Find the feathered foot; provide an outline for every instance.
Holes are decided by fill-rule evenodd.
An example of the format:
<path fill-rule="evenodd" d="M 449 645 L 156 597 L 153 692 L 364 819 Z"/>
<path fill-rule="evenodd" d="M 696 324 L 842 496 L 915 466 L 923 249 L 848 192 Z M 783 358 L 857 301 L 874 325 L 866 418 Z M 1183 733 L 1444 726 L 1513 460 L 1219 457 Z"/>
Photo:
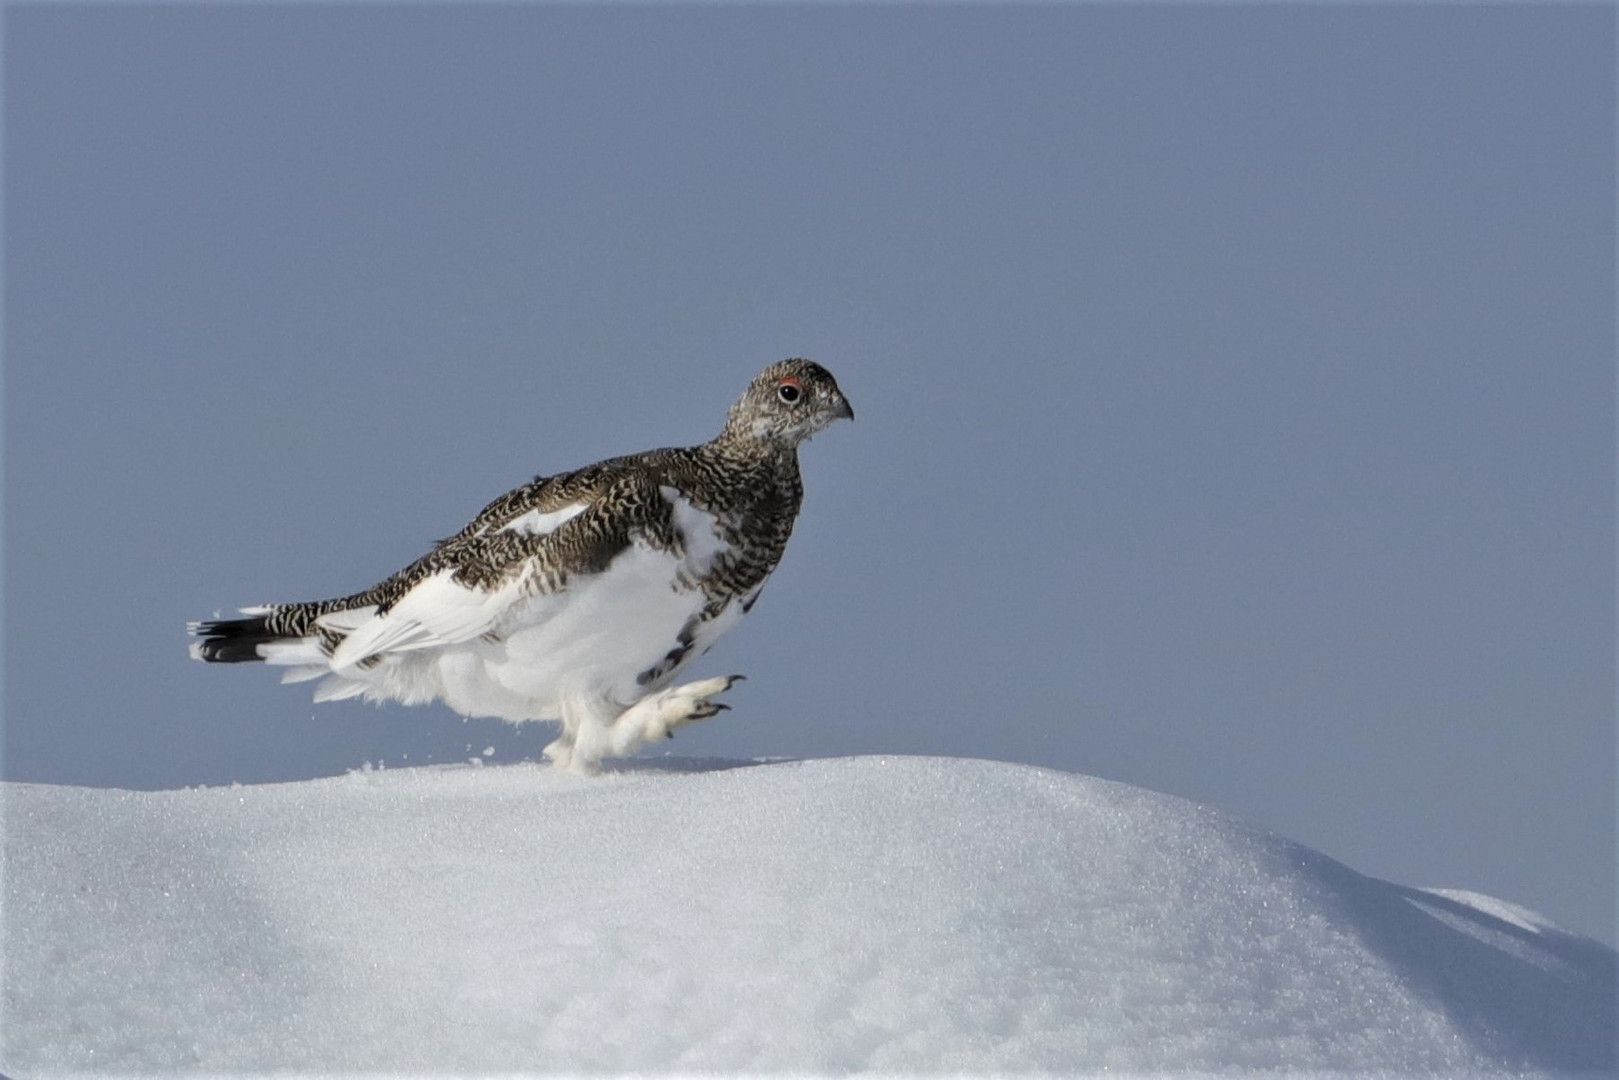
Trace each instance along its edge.
<path fill-rule="evenodd" d="M 622 726 L 629 735 L 633 729 L 639 729 L 634 742 L 647 741 L 660 737 L 672 738 L 675 730 L 693 721 L 712 717 L 731 706 L 710 699 L 727 690 L 745 676 L 734 675 L 708 679 L 669 688 L 640 701 L 615 722 L 615 731 Z"/>
<path fill-rule="evenodd" d="M 575 771 L 573 764 L 574 752 L 573 737 L 568 733 L 550 742 L 542 751 L 544 757 L 559 771 Z"/>
<path fill-rule="evenodd" d="M 601 758 L 626 754 L 642 743 L 665 737 L 672 738 L 675 730 L 693 721 L 709 718 L 730 707 L 711 699 L 727 690 L 744 676 L 735 675 L 702 680 L 665 689 L 645 697 L 610 721 L 584 710 L 565 709 L 563 734 L 544 749 L 544 754 L 557 770 L 587 775 L 594 773 Z"/>

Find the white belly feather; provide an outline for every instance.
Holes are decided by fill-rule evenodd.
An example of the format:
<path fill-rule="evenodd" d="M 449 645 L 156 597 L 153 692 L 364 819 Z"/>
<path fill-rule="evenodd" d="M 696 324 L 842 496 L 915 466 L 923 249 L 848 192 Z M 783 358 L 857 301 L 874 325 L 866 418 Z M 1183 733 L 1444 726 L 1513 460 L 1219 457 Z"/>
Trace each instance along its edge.
<path fill-rule="evenodd" d="M 726 548 L 713 516 L 692 506 L 674 488 L 662 487 L 686 550 L 678 556 L 638 541 L 619 554 L 602 573 L 572 576 L 563 592 L 526 597 L 520 580 L 491 593 L 460 585 L 447 570 L 418 584 L 383 616 L 370 612 L 339 612 L 332 625 L 349 633 L 328 664 L 313 667 L 308 648 L 289 642 L 282 657 L 266 655 L 269 661 L 304 665 L 288 672 L 289 680 L 326 675 L 316 693 L 317 701 L 354 696 L 418 703 L 440 698 L 462 715 L 495 717 L 515 721 L 560 718 L 566 700 L 590 700 L 624 707 L 667 684 L 681 665 L 701 654 L 742 617 L 743 598 L 734 599 L 718 616 L 697 625 L 690 648 L 679 664 L 645 685 L 637 677 L 665 660 L 707 600 L 695 583 Z M 553 530 L 579 511 L 573 507 L 543 515 L 532 513 L 512 523 L 525 532 Z"/>

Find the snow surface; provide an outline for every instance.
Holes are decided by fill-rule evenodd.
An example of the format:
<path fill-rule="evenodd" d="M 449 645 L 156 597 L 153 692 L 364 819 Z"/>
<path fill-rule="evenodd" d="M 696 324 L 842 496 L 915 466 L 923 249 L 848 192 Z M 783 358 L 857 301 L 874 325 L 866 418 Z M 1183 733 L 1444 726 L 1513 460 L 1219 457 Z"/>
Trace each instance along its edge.
<path fill-rule="evenodd" d="M 557 775 L 536 766 L 418 768 L 277 785 L 150 792 L 4 784 L 4 1006 L 0 1069 L 11 1075 L 392 1071 L 425 1074 L 586 1072 L 1195 1073 L 1252 1069 L 1410 1075 L 1614 1070 L 1615 952 L 1514 905 L 1469 893 L 1415 889 L 1366 878 L 1314 851 L 1179 799 L 1093 778 L 978 760 L 871 757 L 748 765 L 672 760 L 631 763 L 594 780 Z"/>

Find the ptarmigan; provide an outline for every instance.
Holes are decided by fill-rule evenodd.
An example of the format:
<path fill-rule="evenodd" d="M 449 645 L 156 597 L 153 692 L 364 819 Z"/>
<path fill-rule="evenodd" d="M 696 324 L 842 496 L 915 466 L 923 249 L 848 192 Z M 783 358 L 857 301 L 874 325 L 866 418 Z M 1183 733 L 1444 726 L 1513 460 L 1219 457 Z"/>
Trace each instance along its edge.
<path fill-rule="evenodd" d="M 728 707 L 712 700 L 740 675 L 670 686 L 676 673 L 747 614 L 782 555 L 803 498 L 796 446 L 852 410 L 829 371 L 806 359 L 790 359 L 764 369 L 730 410 L 725 428 L 708 443 L 614 458 L 569 473 L 537 478 L 492 502 L 459 532 L 376 586 L 343 598 L 241 609 L 245 618 L 190 623 L 192 657 L 209 662 L 261 661 L 289 666 L 284 683 L 318 679 L 316 701 L 355 697 L 417 705 L 440 699 L 462 714 L 513 721 L 561 720 L 562 733 L 544 752 L 559 768 L 588 773 L 604 755 L 618 754 Z"/>

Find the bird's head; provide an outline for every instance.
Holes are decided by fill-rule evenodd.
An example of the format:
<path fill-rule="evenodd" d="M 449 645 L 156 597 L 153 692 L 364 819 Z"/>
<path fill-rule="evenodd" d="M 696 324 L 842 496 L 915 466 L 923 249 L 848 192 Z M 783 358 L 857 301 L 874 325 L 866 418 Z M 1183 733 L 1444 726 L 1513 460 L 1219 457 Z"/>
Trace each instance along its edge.
<path fill-rule="evenodd" d="M 788 359 L 767 367 L 753 380 L 744 394 L 730 409 L 724 436 L 733 440 L 751 440 L 792 448 L 825 428 L 838 419 L 853 419 L 853 411 L 830 372 L 808 359 Z"/>

